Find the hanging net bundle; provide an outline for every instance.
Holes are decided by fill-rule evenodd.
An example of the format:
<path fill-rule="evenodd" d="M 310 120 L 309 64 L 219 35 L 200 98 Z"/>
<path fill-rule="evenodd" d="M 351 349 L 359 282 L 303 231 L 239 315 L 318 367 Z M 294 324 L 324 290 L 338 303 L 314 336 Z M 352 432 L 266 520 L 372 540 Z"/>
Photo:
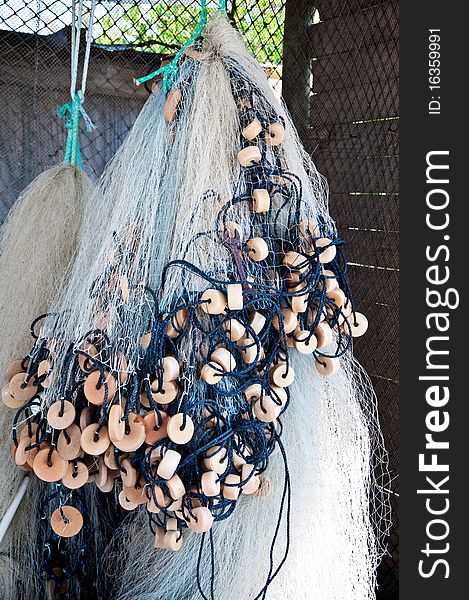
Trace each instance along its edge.
<path fill-rule="evenodd" d="M 386 526 L 386 496 L 382 486 L 386 464 L 371 386 L 351 355 L 352 339 L 365 333 L 368 319 L 356 309 L 348 282 L 343 243 L 327 210 L 327 187 L 301 145 L 289 116 L 272 92 L 262 69 L 250 56 L 225 17 L 216 16 L 177 60 L 170 86 L 159 85 L 149 99 L 127 139 L 107 169 L 96 192 L 88 200 L 77 253 L 67 284 L 46 313 L 32 322 L 33 348 L 9 366 L 3 400 L 14 409 L 12 454 L 17 465 L 45 482 L 40 500 L 42 522 L 30 544 L 50 548 L 43 567 L 55 593 L 100 583 L 104 571 L 113 575 L 109 598 L 202 599 L 307 598 L 311 579 L 324 599 L 373 597 L 375 571 Z M 313 552 L 315 567 L 307 566 L 299 542 L 305 526 L 304 539 L 322 546 Z"/>

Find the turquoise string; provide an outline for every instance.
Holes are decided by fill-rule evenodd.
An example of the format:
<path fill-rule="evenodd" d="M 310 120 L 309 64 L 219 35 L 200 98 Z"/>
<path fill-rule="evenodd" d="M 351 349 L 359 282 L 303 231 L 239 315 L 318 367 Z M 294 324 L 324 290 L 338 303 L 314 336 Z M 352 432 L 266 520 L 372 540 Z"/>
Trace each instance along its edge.
<path fill-rule="evenodd" d="M 220 10 L 222 13 L 226 13 L 227 9 L 227 4 L 226 0 L 220 0 L 219 4 L 220 6 Z"/>
<path fill-rule="evenodd" d="M 178 61 L 184 52 L 202 33 L 207 21 L 207 0 L 201 0 L 201 10 L 197 29 L 186 43 L 179 49 L 171 63 L 162 67 L 146 76 L 135 80 L 139 84 L 144 83 L 163 73 L 163 85 L 165 92 L 169 92 L 178 74 Z"/>
<path fill-rule="evenodd" d="M 80 119 L 83 118 L 85 122 L 87 131 L 92 131 L 93 125 L 82 106 L 82 100 L 80 94 L 76 92 L 71 102 L 65 104 L 57 109 L 58 117 L 65 120 L 65 126 L 67 130 L 67 137 L 64 160 L 64 164 L 70 164 L 81 169 L 82 165 L 79 138 L 79 129 Z"/>

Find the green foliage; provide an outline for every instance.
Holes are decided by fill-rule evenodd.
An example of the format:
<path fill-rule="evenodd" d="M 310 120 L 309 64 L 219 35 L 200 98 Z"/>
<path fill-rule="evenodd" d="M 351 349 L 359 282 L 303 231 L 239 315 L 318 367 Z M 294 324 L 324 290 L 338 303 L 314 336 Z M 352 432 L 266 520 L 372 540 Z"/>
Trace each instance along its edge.
<path fill-rule="evenodd" d="M 194 0 L 193 4 L 164 0 L 160 2 L 154 2 L 152 8 L 145 8 L 137 4 L 120 6 L 100 18 L 98 28 L 102 29 L 95 42 L 106 45 L 126 44 L 133 45 L 137 44 L 152 52 L 164 54 L 178 48 L 187 41 L 198 23 L 200 3 Z M 250 50 L 261 63 L 270 63 L 277 65 L 282 62 L 283 40 L 284 2 L 280 0 L 240 0 L 234 2 L 233 20 L 237 28 L 242 32 Z"/>

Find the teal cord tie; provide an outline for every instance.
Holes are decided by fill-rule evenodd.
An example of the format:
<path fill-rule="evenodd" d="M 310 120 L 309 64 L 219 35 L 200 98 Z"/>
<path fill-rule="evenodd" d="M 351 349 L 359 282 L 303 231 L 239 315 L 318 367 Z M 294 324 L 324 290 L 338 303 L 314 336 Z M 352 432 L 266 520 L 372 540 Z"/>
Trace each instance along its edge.
<path fill-rule="evenodd" d="M 65 120 L 65 126 L 68 132 L 64 160 L 64 164 L 70 164 L 82 168 L 81 156 L 79 138 L 79 129 L 80 119 L 83 118 L 87 132 L 92 131 L 95 127 L 83 107 L 83 96 L 80 92 L 76 92 L 71 102 L 65 104 L 57 109 L 58 117 Z"/>
<path fill-rule="evenodd" d="M 200 37 L 207 22 L 207 0 L 201 0 L 201 10 L 197 29 L 190 38 L 177 52 L 172 62 L 145 76 L 134 80 L 137 85 L 143 84 L 161 74 L 163 74 L 163 87 L 165 92 L 168 93 L 177 77 L 179 69 L 178 63 L 185 50 L 196 40 Z M 226 1 L 220 0 L 220 8 L 222 11 L 222 5 L 226 5 Z"/>

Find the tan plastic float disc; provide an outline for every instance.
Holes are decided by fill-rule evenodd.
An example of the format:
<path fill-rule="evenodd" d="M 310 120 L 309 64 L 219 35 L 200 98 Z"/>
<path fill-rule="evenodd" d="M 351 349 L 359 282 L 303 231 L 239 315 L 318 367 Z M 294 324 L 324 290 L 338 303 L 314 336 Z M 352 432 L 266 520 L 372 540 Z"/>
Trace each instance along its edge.
<path fill-rule="evenodd" d="M 242 284 L 237 283 L 227 285 L 227 298 L 228 308 L 231 310 L 242 310 L 243 306 L 243 295 Z"/>
<path fill-rule="evenodd" d="M 201 506 L 192 509 L 192 514 L 190 519 L 188 523 L 189 528 L 198 533 L 205 533 L 210 530 L 214 522 L 214 518 L 209 508 Z"/>
<path fill-rule="evenodd" d="M 316 246 L 320 252 L 319 257 L 319 262 L 323 264 L 329 263 L 335 258 L 337 250 L 335 245 L 330 246 L 329 245 L 333 242 L 328 238 L 321 238 L 315 241 Z M 325 250 L 319 250 L 327 246 L 328 246 Z"/>
<path fill-rule="evenodd" d="M 263 394 L 263 390 L 261 384 L 256 383 L 251 385 L 244 391 L 244 394 L 248 402 L 252 403 L 260 399 Z"/>
<path fill-rule="evenodd" d="M 125 434 L 125 423 L 123 420 L 124 412 L 120 404 L 115 404 L 110 407 L 108 422 L 108 431 L 110 439 L 113 442 L 122 440 Z"/>
<path fill-rule="evenodd" d="M 65 459 L 70 461 L 79 457 L 81 452 L 81 429 L 76 425 L 72 423 L 66 430 L 61 432 L 57 441 L 57 449 L 60 455 Z"/>
<path fill-rule="evenodd" d="M 212 471 L 208 471 L 203 473 L 201 477 L 201 488 L 204 495 L 208 497 L 214 497 L 220 495 L 220 481 L 219 476 L 216 472 Z"/>
<path fill-rule="evenodd" d="M 261 348 L 258 356 L 258 348 L 254 340 L 251 336 L 247 335 L 243 339 L 238 342 L 243 359 L 247 364 L 253 364 L 257 358 L 261 358 L 262 350 Z"/>
<path fill-rule="evenodd" d="M 210 357 L 210 361 L 216 363 L 222 367 L 225 372 L 231 372 L 236 369 L 236 363 L 235 359 L 229 350 L 223 347 L 219 347 L 212 353 Z"/>
<path fill-rule="evenodd" d="M 306 355 L 311 354 L 316 350 L 317 346 L 317 338 L 308 330 L 302 330 L 294 332 L 294 346 L 298 352 Z"/>
<path fill-rule="evenodd" d="M 177 360 L 174 356 L 165 356 L 163 359 L 163 382 L 172 381 L 176 380 L 180 375 L 180 366 Z"/>
<path fill-rule="evenodd" d="M 234 451 L 233 450 L 232 456 L 233 460 L 233 464 L 238 471 L 242 469 L 242 467 L 246 462 L 246 461 L 238 452 Z"/>
<path fill-rule="evenodd" d="M 178 519 L 174 517 L 171 517 L 166 520 L 166 530 L 169 531 L 178 531 L 179 527 L 178 526 Z"/>
<path fill-rule="evenodd" d="M 151 409 L 151 405 L 149 399 L 148 400 L 148 395 L 146 391 L 144 391 L 140 393 L 140 402 L 142 406 L 148 409 Z M 156 395 L 152 393 L 152 394 L 153 400 L 155 396 Z M 156 401 L 156 400 L 153 401 L 157 402 Z"/>
<path fill-rule="evenodd" d="M 32 472 L 32 467 L 30 467 L 28 463 L 26 463 L 24 464 L 19 466 L 20 469 L 26 472 Z"/>
<path fill-rule="evenodd" d="M 34 423 L 27 424 L 22 428 L 19 435 L 19 436 L 21 440 L 24 436 L 25 437 L 31 438 L 35 440 L 35 437 L 38 427 L 37 423 L 32 422 Z"/>
<path fill-rule="evenodd" d="M 176 381 L 169 381 L 165 382 L 161 391 L 153 393 L 152 397 L 155 402 L 159 404 L 166 405 L 172 402 L 177 398 L 179 391 L 179 387 Z"/>
<path fill-rule="evenodd" d="M 30 379 L 26 385 L 25 382 L 25 378 L 26 374 L 22 373 L 18 373 L 12 377 L 9 383 L 9 390 L 11 395 L 19 402 L 25 403 L 32 399 L 35 394 L 38 393 L 38 387 L 33 384 L 33 378 Z"/>
<path fill-rule="evenodd" d="M 283 331 L 287 334 L 291 333 L 297 328 L 298 324 L 298 320 L 297 316 L 294 311 L 288 308 L 282 308 L 283 322 Z M 277 331 L 280 331 L 280 324 L 278 316 L 279 315 L 275 315 L 272 320 L 272 324 Z"/>
<path fill-rule="evenodd" d="M 121 490 L 118 497 L 119 503 L 124 510 L 130 511 L 135 510 L 138 506 L 138 504 L 129 500 L 126 496 L 124 490 Z"/>
<path fill-rule="evenodd" d="M 181 532 L 177 531 L 169 531 L 164 534 L 163 543 L 165 549 L 173 552 L 177 552 L 181 549 L 183 542 L 183 537 Z M 158 545 L 154 547 L 159 547 Z M 156 544 L 156 537 L 155 542 Z"/>
<path fill-rule="evenodd" d="M 346 302 L 346 298 L 344 293 L 341 289 L 337 287 L 329 292 L 327 292 L 327 296 L 334 301 L 335 305 L 340 308 L 344 306 Z"/>
<path fill-rule="evenodd" d="M 207 363 L 202 367 L 201 372 L 201 376 L 202 380 L 206 382 L 209 385 L 216 385 L 224 375 L 222 368 L 216 363 Z"/>
<path fill-rule="evenodd" d="M 187 309 L 182 309 L 173 316 L 168 324 L 167 329 L 167 334 L 170 338 L 174 339 L 178 337 L 184 329 L 187 318 L 188 313 Z"/>
<path fill-rule="evenodd" d="M 336 276 L 333 271 L 329 270 L 324 270 L 324 273 L 323 273 L 326 277 L 326 291 L 329 292 L 337 288 L 338 284 Z"/>
<path fill-rule="evenodd" d="M 88 467 L 84 462 L 80 461 L 74 461 L 76 462 L 69 463 L 67 471 L 65 475 L 62 479 L 62 484 L 66 487 L 70 489 L 76 489 L 80 488 L 85 485 L 88 481 Z"/>
<path fill-rule="evenodd" d="M 340 365 L 340 361 L 338 357 L 319 356 L 315 364 L 317 369 L 318 373 L 324 376 L 330 376 L 334 375 L 339 371 Z"/>
<path fill-rule="evenodd" d="M 183 445 L 188 443 L 192 439 L 194 432 L 194 425 L 192 420 L 187 414 L 177 413 L 175 415 L 171 416 L 167 424 L 167 436 L 176 444 Z"/>
<path fill-rule="evenodd" d="M 128 487 L 132 487 L 136 485 L 137 481 L 138 474 L 136 469 L 132 466 L 129 458 L 126 458 L 121 461 L 121 465 L 120 476 L 122 480 L 124 486 Z"/>
<path fill-rule="evenodd" d="M 56 482 L 61 480 L 66 474 L 68 467 L 68 461 L 61 457 L 57 451 L 53 451 L 50 458 L 50 462 L 51 466 L 49 466 L 48 461 L 50 450 L 48 447 L 39 451 L 35 456 L 33 464 L 33 469 L 37 477 L 42 480 L 48 482 Z"/>
<path fill-rule="evenodd" d="M 164 438 L 167 437 L 167 425 L 169 418 L 166 412 L 160 411 L 161 425 L 158 427 L 159 420 L 155 411 L 149 411 L 143 418 L 143 422 L 145 429 L 145 441 L 148 445 L 152 445 Z"/>
<path fill-rule="evenodd" d="M 265 423 L 269 423 L 275 420 L 281 413 L 282 407 L 276 403 L 273 399 L 268 396 L 264 396 L 263 398 L 255 402 L 254 407 L 254 413 L 258 420 Z"/>
<path fill-rule="evenodd" d="M 172 499 L 166 495 L 164 491 L 158 486 L 154 486 L 150 494 L 150 499 L 146 506 L 149 506 L 150 512 L 157 514 L 160 510 L 164 508 L 168 509 L 168 508 L 172 503 Z"/>
<path fill-rule="evenodd" d="M 106 426 L 103 426 L 100 430 L 98 436 L 95 435 L 99 425 L 98 423 L 93 423 L 84 429 L 81 435 L 81 447 L 86 453 L 92 456 L 98 456 L 104 453 L 108 448 L 110 444 L 110 440 Z"/>
<path fill-rule="evenodd" d="M 256 213 L 261 214 L 265 213 L 269 211 L 271 202 L 269 193 L 267 189 L 256 189 L 252 191 L 253 205 L 253 211 Z"/>
<path fill-rule="evenodd" d="M 48 442 L 44 442 L 39 446 L 41 447 L 33 447 L 29 452 L 27 460 L 29 467 L 33 467 L 35 457 L 40 450 L 47 449 L 45 448 L 50 449 L 50 444 L 46 443 Z M 34 442 L 36 441 L 34 438 Z"/>
<path fill-rule="evenodd" d="M 94 422 L 94 418 L 96 414 L 96 408 L 93 406 L 86 406 L 81 410 L 79 420 L 79 425 L 82 432 L 86 427 Z"/>
<path fill-rule="evenodd" d="M 96 474 L 95 483 L 100 490 L 102 486 L 104 486 L 108 478 L 108 470 L 106 465 L 102 457 L 101 456 L 98 460 L 98 473 Z"/>
<path fill-rule="evenodd" d="M 269 253 L 269 249 L 266 242 L 263 238 L 257 237 L 249 240 L 246 244 L 247 250 L 251 259 L 256 262 L 259 262 L 264 260 L 268 257 Z"/>
<path fill-rule="evenodd" d="M 133 486 L 125 486 L 124 484 L 123 489 L 126 498 L 132 502 L 139 505 L 144 504 L 149 500 L 146 494 L 146 487 L 143 485 L 137 487 Z"/>
<path fill-rule="evenodd" d="M 106 387 L 101 377 L 100 371 L 96 370 L 89 374 L 84 385 L 84 394 L 89 402 L 95 405 L 102 405 L 104 399 Z M 116 380 L 108 371 L 105 375 L 105 380 L 107 384 L 108 395 L 107 398 L 107 402 L 109 402 L 114 398 L 117 387 Z"/>
<path fill-rule="evenodd" d="M 254 465 L 250 464 L 246 464 L 242 466 L 241 478 L 242 482 L 247 481 L 242 487 L 242 493 L 246 495 L 254 494 L 258 489 L 260 485 L 260 480 L 258 475 L 251 475 L 255 469 Z"/>
<path fill-rule="evenodd" d="M 37 374 L 38 377 L 42 377 L 44 375 L 49 374 L 52 369 L 52 361 L 48 360 L 43 360 L 39 363 L 38 367 Z M 44 382 L 40 385 L 44 386 Z"/>
<path fill-rule="evenodd" d="M 286 334 L 286 339 L 287 347 L 290 348 L 294 348 L 293 332 L 289 334 Z"/>
<path fill-rule="evenodd" d="M 256 311 L 251 315 L 249 322 L 250 325 L 256 334 L 260 333 L 264 327 L 266 320 L 265 316 L 260 313 Z"/>
<path fill-rule="evenodd" d="M 243 137 L 249 141 L 254 140 L 262 131 L 262 125 L 258 118 L 254 118 L 242 131 Z"/>
<path fill-rule="evenodd" d="M 181 497 L 180 499 L 172 501 L 169 505 L 167 509 L 167 510 L 175 512 L 180 511 L 182 508 L 182 504 L 183 500 Z"/>
<path fill-rule="evenodd" d="M 305 294 L 297 295 L 291 297 L 291 307 L 294 313 L 303 313 L 307 311 L 308 305 L 309 293 L 303 293 Z M 303 290 L 306 286 L 302 282 L 300 284 L 294 287 L 289 290 L 293 293 L 297 294 Z"/>
<path fill-rule="evenodd" d="M 276 386 L 284 388 L 289 386 L 293 383 L 295 375 L 294 371 L 291 365 L 287 365 L 284 363 L 280 363 L 273 367 L 271 371 L 271 377 L 273 382 Z"/>
<path fill-rule="evenodd" d="M 333 339 L 333 335 L 331 327 L 326 323 L 320 322 L 317 327 L 314 334 L 317 340 L 317 348 L 320 349 L 324 348 L 332 344 Z"/>
<path fill-rule="evenodd" d="M 244 326 L 236 319 L 230 319 L 223 324 L 223 329 L 230 340 L 235 343 L 239 341 L 245 334 L 246 331 Z"/>
<path fill-rule="evenodd" d="M 352 304 L 350 300 L 346 299 L 344 306 L 342 308 L 342 314 L 344 318 L 348 318 L 352 314 L 353 310 Z"/>
<path fill-rule="evenodd" d="M 312 237 L 316 238 L 320 236 L 320 234 L 317 222 L 313 219 L 308 219 L 300 222 L 300 235 L 304 238 Z"/>
<path fill-rule="evenodd" d="M 7 367 L 5 375 L 6 381 L 8 382 L 16 375 L 20 373 L 24 373 L 25 372 L 23 368 L 22 367 L 22 361 L 23 360 L 19 359 L 14 361 Z"/>
<path fill-rule="evenodd" d="M 224 312 L 227 304 L 227 300 L 225 296 L 221 291 L 213 289 L 208 289 L 200 296 L 200 301 L 202 310 L 208 314 L 220 314 Z"/>
<path fill-rule="evenodd" d="M 265 139 L 268 144 L 272 146 L 277 146 L 283 143 L 285 136 L 285 130 L 283 126 L 280 122 L 276 122 L 268 125 L 267 130 L 265 134 Z"/>
<path fill-rule="evenodd" d="M 19 466 L 25 465 L 27 462 L 30 450 L 26 450 L 32 443 L 30 437 L 24 437 L 19 440 L 14 457 L 15 463 Z"/>
<path fill-rule="evenodd" d="M 352 337 L 359 337 L 365 334 L 368 328 L 368 320 L 366 316 L 361 313 L 357 312 L 348 317 L 348 322 L 350 326 L 351 332 Z"/>
<path fill-rule="evenodd" d="M 178 475 L 173 475 L 173 477 L 166 482 L 166 486 L 172 499 L 177 500 L 181 499 L 185 494 L 185 487 L 181 479 Z"/>
<path fill-rule="evenodd" d="M 226 448 L 218 446 L 214 446 L 206 452 L 204 457 L 203 464 L 206 470 L 210 470 L 215 472 L 219 475 L 224 474 L 228 467 L 227 453 Z"/>
<path fill-rule="evenodd" d="M 72 537 L 78 533 L 83 528 L 83 519 L 82 515 L 78 509 L 72 506 L 65 505 L 60 508 L 62 509 L 57 509 L 52 513 L 50 521 L 51 527 L 55 533 L 61 537 Z"/>
<path fill-rule="evenodd" d="M 142 417 L 134 413 L 130 413 L 128 417 L 128 426 L 129 432 L 124 434 L 123 438 L 120 441 L 114 440 L 114 445 L 123 452 L 133 452 L 142 446 L 145 441 L 146 432 Z"/>
<path fill-rule="evenodd" d="M 226 477 L 222 486 L 222 493 L 223 497 L 229 500 L 237 500 L 241 492 L 240 484 L 241 482 L 241 476 L 233 474 L 226 475 Z"/>
<path fill-rule="evenodd" d="M 58 400 L 49 407 L 47 415 L 47 421 L 52 428 L 59 430 L 65 429 L 71 425 L 75 419 L 76 413 L 74 405 L 66 400 L 62 402 Z"/>
<path fill-rule="evenodd" d="M 253 166 L 261 161 L 262 157 L 260 150 L 257 146 L 248 146 L 240 151 L 238 154 L 238 160 L 241 166 L 246 167 Z"/>
<path fill-rule="evenodd" d="M 6 384 L 2 389 L 2 400 L 5 405 L 10 408 L 15 409 L 19 409 L 26 403 L 23 401 L 15 398 L 11 395 L 10 390 L 9 384 Z"/>
<path fill-rule="evenodd" d="M 340 360 L 335 356 L 319 356 L 316 362 L 316 368 L 319 374 L 328 377 L 337 373 L 340 368 Z"/>
<path fill-rule="evenodd" d="M 114 488 L 114 479 L 111 475 L 109 472 L 107 478 L 104 482 L 100 482 L 100 483 L 96 482 L 96 485 L 101 492 L 106 493 L 110 493 Z"/>
<path fill-rule="evenodd" d="M 162 478 L 168 480 L 172 478 L 176 471 L 179 465 L 181 459 L 181 455 L 177 452 L 169 448 L 165 453 L 158 466 L 157 470 L 157 474 Z"/>
<path fill-rule="evenodd" d="M 119 470 L 119 466 L 117 462 L 116 461 L 115 452 L 115 448 L 116 447 L 111 444 L 104 454 L 103 459 L 107 467 L 112 471 Z M 125 454 L 120 456 L 122 457 L 120 458 L 128 456 Z"/>

